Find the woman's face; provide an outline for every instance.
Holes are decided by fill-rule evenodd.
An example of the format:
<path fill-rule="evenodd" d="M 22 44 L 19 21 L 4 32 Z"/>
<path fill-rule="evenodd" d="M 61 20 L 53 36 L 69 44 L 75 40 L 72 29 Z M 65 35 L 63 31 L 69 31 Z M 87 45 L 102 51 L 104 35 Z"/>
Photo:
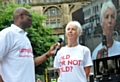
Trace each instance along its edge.
<path fill-rule="evenodd" d="M 73 40 L 77 40 L 78 36 L 77 29 L 77 27 L 73 25 L 69 25 L 67 28 L 66 33 L 67 38 L 70 40 L 75 39 Z"/>
<path fill-rule="evenodd" d="M 115 13 L 109 8 L 108 8 L 105 13 L 104 15 L 103 28 L 103 34 L 106 35 L 112 34 L 114 28 L 115 22 Z"/>

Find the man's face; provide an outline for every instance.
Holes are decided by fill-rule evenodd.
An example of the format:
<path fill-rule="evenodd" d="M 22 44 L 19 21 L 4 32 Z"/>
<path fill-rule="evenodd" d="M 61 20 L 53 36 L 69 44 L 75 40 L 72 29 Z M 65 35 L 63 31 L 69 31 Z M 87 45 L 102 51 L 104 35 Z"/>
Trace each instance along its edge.
<path fill-rule="evenodd" d="M 114 28 L 115 22 L 115 13 L 109 8 L 108 8 L 105 13 L 104 15 L 103 28 L 102 26 L 103 30 L 103 34 L 107 35 L 112 34 Z"/>
<path fill-rule="evenodd" d="M 29 12 L 25 10 L 23 13 L 20 14 L 23 16 L 22 23 L 23 28 L 30 28 L 32 24 L 32 16 Z"/>

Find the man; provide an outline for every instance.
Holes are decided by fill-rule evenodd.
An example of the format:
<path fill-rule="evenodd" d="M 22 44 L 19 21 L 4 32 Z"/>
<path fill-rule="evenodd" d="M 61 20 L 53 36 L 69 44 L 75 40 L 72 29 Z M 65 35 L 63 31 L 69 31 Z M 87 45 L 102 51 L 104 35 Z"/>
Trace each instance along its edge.
<path fill-rule="evenodd" d="M 25 8 L 21 8 L 21 7 L 15 10 L 13 15 L 14 23 L 14 24 L 10 25 L 12 26 L 5 29 L 0 32 L 0 43 L 2 43 L 0 49 L 0 55 L 1 71 L 1 75 L 4 82 L 35 82 L 35 71 L 34 66 L 36 66 L 42 63 L 43 62 L 50 56 L 54 53 L 54 50 L 57 45 L 55 44 L 52 46 L 51 47 L 46 53 L 41 56 L 34 58 L 33 54 L 32 47 L 29 40 L 26 35 L 27 33 L 25 31 L 26 28 L 30 28 L 32 23 L 32 20 L 30 12 Z M 60 49 L 60 46 L 59 47 Z"/>

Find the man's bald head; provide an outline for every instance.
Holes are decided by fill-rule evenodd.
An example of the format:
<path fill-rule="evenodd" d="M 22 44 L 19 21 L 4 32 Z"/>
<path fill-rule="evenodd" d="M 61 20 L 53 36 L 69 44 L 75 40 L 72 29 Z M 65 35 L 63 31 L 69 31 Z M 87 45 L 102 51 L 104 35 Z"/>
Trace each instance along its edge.
<path fill-rule="evenodd" d="M 24 11 L 28 11 L 29 13 L 28 9 L 27 9 L 23 7 L 19 7 L 17 8 L 16 8 L 13 14 L 13 16 L 16 16 L 14 17 L 21 15 Z"/>
<path fill-rule="evenodd" d="M 19 7 L 17 8 L 16 8 L 13 14 L 14 24 L 23 29 L 30 27 L 32 22 L 31 14 L 30 14 L 29 10 L 23 7 Z"/>

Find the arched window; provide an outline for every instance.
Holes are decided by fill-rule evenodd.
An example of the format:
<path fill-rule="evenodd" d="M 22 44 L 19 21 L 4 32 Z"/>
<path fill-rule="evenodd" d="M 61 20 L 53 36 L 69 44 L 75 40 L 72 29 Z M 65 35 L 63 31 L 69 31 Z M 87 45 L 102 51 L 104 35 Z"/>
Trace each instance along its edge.
<path fill-rule="evenodd" d="M 46 22 L 46 26 L 48 26 L 54 28 L 60 28 L 61 26 L 61 14 L 60 10 L 56 7 L 49 7 L 44 13 L 46 14 L 47 18 Z"/>

